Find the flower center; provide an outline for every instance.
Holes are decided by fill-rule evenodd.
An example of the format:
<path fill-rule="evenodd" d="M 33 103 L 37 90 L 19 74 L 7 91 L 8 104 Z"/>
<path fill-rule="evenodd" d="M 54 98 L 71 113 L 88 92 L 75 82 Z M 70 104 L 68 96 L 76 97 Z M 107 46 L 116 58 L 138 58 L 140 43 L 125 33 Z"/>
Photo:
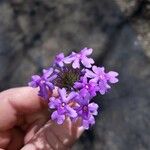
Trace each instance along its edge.
<path fill-rule="evenodd" d="M 40 82 L 42 84 L 46 83 L 44 82 L 46 81 L 42 79 Z"/>
<path fill-rule="evenodd" d="M 99 76 L 101 80 L 102 79 L 105 77 L 102 75 Z"/>
<path fill-rule="evenodd" d="M 88 107 L 86 106 L 87 105 L 83 106 L 83 111 L 86 112 L 88 111 Z"/>
<path fill-rule="evenodd" d="M 84 87 L 87 89 L 89 89 L 89 86 L 87 85 Z"/>
<path fill-rule="evenodd" d="M 71 89 L 74 85 L 75 82 L 79 80 L 80 75 L 80 71 L 79 69 L 75 69 L 71 68 L 69 66 L 60 71 L 55 81 L 56 85 L 61 88 L 65 87 L 66 88 L 68 89 L 66 90 L 71 90 Z"/>
<path fill-rule="evenodd" d="M 66 106 L 65 105 L 64 101 L 62 104 L 62 107 Z"/>

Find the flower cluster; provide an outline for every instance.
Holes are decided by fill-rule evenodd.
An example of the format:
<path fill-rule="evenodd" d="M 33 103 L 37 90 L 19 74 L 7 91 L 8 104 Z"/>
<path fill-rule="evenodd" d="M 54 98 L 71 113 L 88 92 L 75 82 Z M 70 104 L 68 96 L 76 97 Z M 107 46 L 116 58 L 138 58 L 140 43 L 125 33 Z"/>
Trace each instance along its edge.
<path fill-rule="evenodd" d="M 85 48 L 78 53 L 73 52 L 68 56 L 65 57 L 63 53 L 57 54 L 54 61 L 52 67 L 43 70 L 43 74 L 41 76 L 37 75 L 33 75 L 31 81 L 28 85 L 34 88 L 38 87 L 39 91 L 38 95 L 44 99 L 48 101 L 48 105 L 50 109 L 54 110 L 51 115 L 51 119 L 55 121 L 59 124 L 63 123 L 66 117 L 69 117 L 72 121 L 76 121 L 78 118 L 82 118 L 82 126 L 87 130 L 91 125 L 95 124 L 95 120 L 94 116 L 98 115 L 98 104 L 92 101 L 93 97 L 94 97 L 99 93 L 103 95 L 111 88 L 110 84 L 118 83 L 117 75 L 118 77 L 118 73 L 113 71 L 105 72 L 105 67 L 98 67 L 94 65 L 94 60 L 88 56 L 91 55 L 93 50 L 90 48 Z M 55 87 L 58 91 L 58 97 L 50 96 L 50 95 Z"/>

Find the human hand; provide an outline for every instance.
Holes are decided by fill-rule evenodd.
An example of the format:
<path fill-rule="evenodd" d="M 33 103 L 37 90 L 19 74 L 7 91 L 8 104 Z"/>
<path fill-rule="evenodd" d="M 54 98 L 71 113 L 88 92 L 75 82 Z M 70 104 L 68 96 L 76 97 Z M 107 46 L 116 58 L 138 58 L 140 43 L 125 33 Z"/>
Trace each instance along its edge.
<path fill-rule="evenodd" d="M 29 87 L 23 87 L 19 88 L 10 89 L 0 93 L 0 150 L 19 150 L 17 149 L 26 150 L 67 150 L 71 148 L 75 141 L 76 141 L 83 131 L 83 127 L 79 127 L 80 122 L 79 119 L 76 123 L 72 123 L 69 119 L 66 119 L 63 125 L 59 125 L 51 120 L 49 120 L 50 112 L 48 109 L 47 103 L 41 100 L 41 98 L 37 96 L 37 90 Z M 54 91 L 52 95 L 56 96 L 58 94 Z"/>

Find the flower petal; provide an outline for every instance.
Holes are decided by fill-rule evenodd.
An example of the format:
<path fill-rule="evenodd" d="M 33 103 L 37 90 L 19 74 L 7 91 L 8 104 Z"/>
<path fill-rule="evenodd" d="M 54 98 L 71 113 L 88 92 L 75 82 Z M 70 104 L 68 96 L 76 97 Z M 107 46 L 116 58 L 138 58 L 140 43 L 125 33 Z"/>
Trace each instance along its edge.
<path fill-rule="evenodd" d="M 51 93 L 51 89 L 52 91 L 54 89 L 54 85 L 50 82 L 46 81 L 45 83 L 49 89 Z"/>
<path fill-rule="evenodd" d="M 104 67 L 100 67 L 94 66 L 92 68 L 93 72 L 97 74 L 97 75 L 101 74 L 105 74 L 104 73 L 105 68 Z"/>
<path fill-rule="evenodd" d="M 87 119 L 89 120 L 83 120 L 82 122 L 83 126 L 85 129 L 89 129 L 89 126 L 95 124 L 95 120 L 93 116 L 92 115 Z"/>
<path fill-rule="evenodd" d="M 79 89 L 83 87 L 83 86 L 81 82 L 75 82 L 74 84 L 74 88 L 75 88 Z"/>
<path fill-rule="evenodd" d="M 81 59 L 82 64 L 86 67 L 89 68 L 93 67 L 92 66 L 91 64 L 94 64 L 94 60 L 91 58 L 90 58 L 85 57 Z"/>
<path fill-rule="evenodd" d="M 76 118 L 77 116 L 77 115 L 76 111 L 72 108 L 70 106 L 66 105 L 66 107 L 65 107 L 67 112 L 66 113 L 69 117 Z"/>
<path fill-rule="evenodd" d="M 86 73 L 85 72 L 85 76 L 89 78 L 93 78 L 96 77 L 96 73 L 95 75 L 91 70 L 87 69 L 85 69 Z"/>
<path fill-rule="evenodd" d="M 58 89 L 59 94 L 62 99 L 63 102 L 67 101 L 66 100 L 66 92 L 65 88 L 61 88 L 63 89 Z"/>
<path fill-rule="evenodd" d="M 46 84 L 43 84 L 39 86 L 40 89 L 38 95 L 44 98 L 44 99 L 48 99 L 48 91 L 46 86 L 44 85 Z"/>
<path fill-rule="evenodd" d="M 38 85 L 35 81 L 32 81 L 28 83 L 28 86 L 35 88 L 39 86 Z"/>
<path fill-rule="evenodd" d="M 67 101 L 65 102 L 68 102 L 77 96 L 77 93 L 76 92 L 72 92 L 68 94 L 70 95 L 67 96 Z"/>
<path fill-rule="evenodd" d="M 114 71 L 111 71 L 107 73 L 106 76 L 110 83 L 117 83 L 119 80 L 116 78 L 119 74 L 118 73 Z"/>
<path fill-rule="evenodd" d="M 57 111 L 54 111 L 51 116 L 51 119 L 55 121 L 59 124 L 63 124 L 63 123 L 65 119 L 65 115 L 59 115 Z"/>
<path fill-rule="evenodd" d="M 99 91 L 103 96 L 107 91 L 107 90 L 111 88 L 107 83 L 106 81 L 102 81 L 100 82 L 99 83 Z"/>
<path fill-rule="evenodd" d="M 46 80 L 51 81 L 52 81 L 57 78 L 57 74 L 55 74 L 51 76 Z"/>
<path fill-rule="evenodd" d="M 61 61 L 57 63 L 59 66 L 59 67 L 63 67 L 64 65 L 65 64 Z"/>
<path fill-rule="evenodd" d="M 72 63 L 72 60 L 73 62 L 75 58 L 70 56 L 66 57 L 65 57 L 63 61 L 64 61 L 64 63 L 68 64 Z"/>
<path fill-rule="evenodd" d="M 92 79 L 91 78 L 90 82 L 97 83 L 99 79 L 100 78 L 96 77 Z"/>
<path fill-rule="evenodd" d="M 55 60 L 58 61 L 63 59 L 64 57 L 64 53 L 60 53 L 56 55 Z"/>
<path fill-rule="evenodd" d="M 92 48 L 87 48 L 85 47 L 82 51 L 81 49 L 81 53 L 87 56 L 92 54 L 93 50 Z"/>
<path fill-rule="evenodd" d="M 50 76 L 53 72 L 53 68 L 48 68 L 50 69 L 43 69 L 43 75 L 44 79 L 47 79 L 49 76 L 50 78 Z"/>
<path fill-rule="evenodd" d="M 74 69 L 79 68 L 80 68 L 79 60 L 80 59 L 76 58 L 73 63 L 72 66 Z"/>
<path fill-rule="evenodd" d="M 80 93 L 79 93 L 78 97 L 76 99 L 77 103 L 82 106 L 85 105 L 87 105 L 88 104 L 90 100 L 89 101 L 89 96 L 84 98 L 82 97 Z"/>
<path fill-rule="evenodd" d="M 89 92 L 86 88 L 82 88 L 79 93 L 81 96 L 85 98 L 90 97 L 90 93 Z"/>
<path fill-rule="evenodd" d="M 97 110 L 99 106 L 95 103 L 93 102 L 89 104 L 88 107 L 91 114 L 92 112 L 92 115 L 97 115 L 98 114 Z"/>
<path fill-rule="evenodd" d="M 88 120 L 84 120 L 83 119 L 82 124 L 84 128 L 84 129 L 88 130 L 89 128 L 89 124 Z"/>
<path fill-rule="evenodd" d="M 49 108 L 53 109 L 58 107 L 61 103 L 61 101 L 60 100 L 55 98 L 56 97 L 52 97 L 48 100 L 50 100 L 49 104 L 48 102 Z"/>
<path fill-rule="evenodd" d="M 38 75 L 33 75 L 32 78 L 32 80 L 37 81 L 38 81 L 42 78 Z"/>

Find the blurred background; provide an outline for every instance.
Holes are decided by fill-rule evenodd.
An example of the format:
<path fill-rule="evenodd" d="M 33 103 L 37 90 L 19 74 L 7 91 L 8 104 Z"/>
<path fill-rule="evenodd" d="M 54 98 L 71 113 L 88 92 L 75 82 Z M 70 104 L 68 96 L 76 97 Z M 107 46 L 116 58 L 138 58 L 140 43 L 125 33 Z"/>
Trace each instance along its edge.
<path fill-rule="evenodd" d="M 40 73 L 41 69 L 50 65 L 55 55 L 60 52 L 67 54 L 73 51 L 77 51 L 85 47 L 90 47 L 94 49 L 93 55 L 97 65 L 106 67 L 106 70 L 114 70 L 120 73 L 119 78 L 120 82 L 113 87 L 111 91 L 104 96 L 99 96 L 94 100 L 100 104 L 101 108 L 96 124 L 88 132 L 87 130 L 73 148 L 73 150 L 150 150 L 150 0 L 0 0 L 0 91 L 13 87 L 27 85 L 31 75 L 35 73 Z"/>

